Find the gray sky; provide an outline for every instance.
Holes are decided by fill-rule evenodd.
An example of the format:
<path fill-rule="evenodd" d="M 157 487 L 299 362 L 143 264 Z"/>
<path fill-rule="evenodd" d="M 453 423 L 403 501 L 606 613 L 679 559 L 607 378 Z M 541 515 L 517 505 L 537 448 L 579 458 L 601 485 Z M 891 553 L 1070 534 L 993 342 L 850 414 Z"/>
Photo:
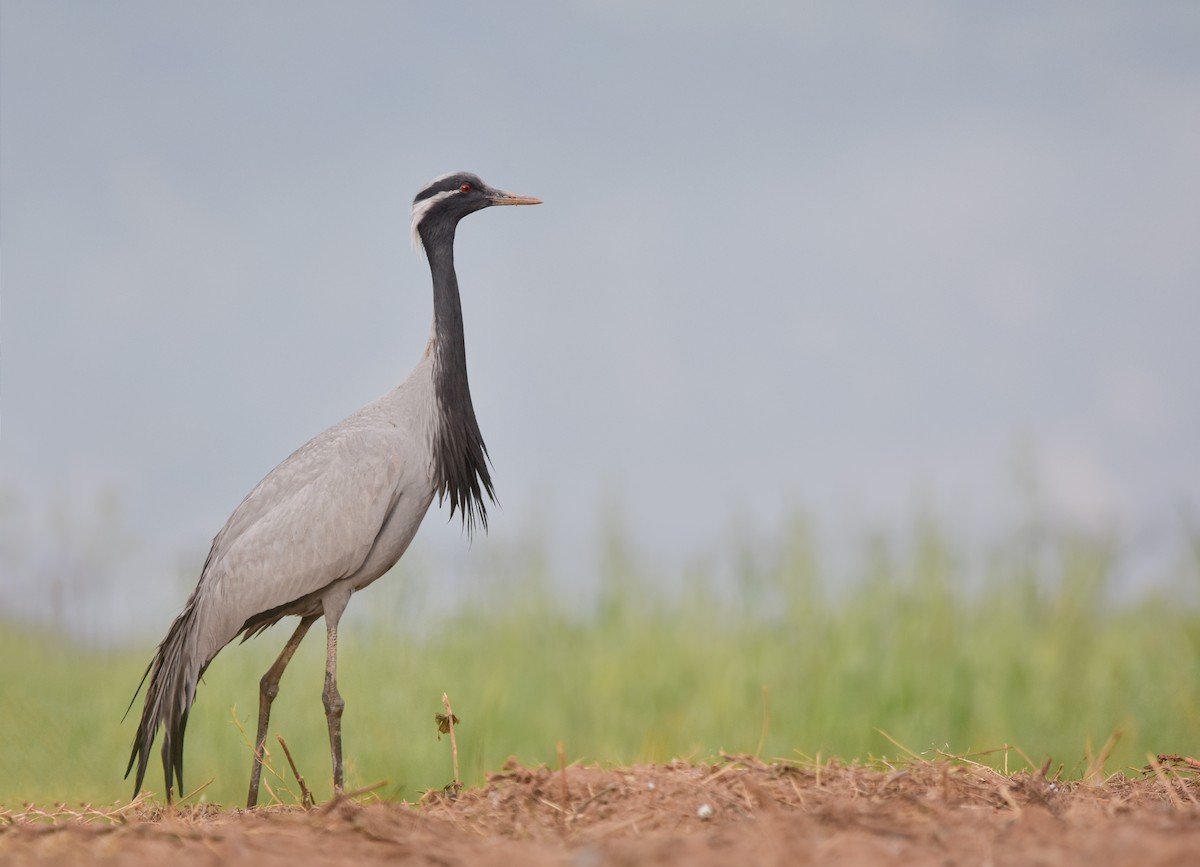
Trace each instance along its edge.
<path fill-rule="evenodd" d="M 409 202 L 429 177 L 458 168 L 546 202 L 538 208 L 485 212 L 462 223 L 458 245 L 472 387 L 501 499 L 486 546 L 540 523 L 571 539 L 592 535 L 603 503 L 616 503 L 636 540 L 668 561 L 703 554 L 734 519 L 769 529 L 800 505 L 828 525 L 902 522 L 918 504 L 979 527 L 1000 526 L 1019 510 L 1013 463 L 1033 466 L 1047 511 L 1068 521 L 1148 532 L 1172 522 L 1178 502 L 1200 503 L 1200 7 L 1193 3 L 822 4 L 679 2 L 433 3 L 76 3 L 4 1 L 0 6 L 0 230 L 3 299 L 0 482 L 21 574 L 0 575 L 0 603 L 28 590 L 37 548 L 56 545 L 49 510 L 112 492 L 137 550 L 200 556 L 235 504 L 270 468 L 308 438 L 400 381 L 421 354 L 432 314 L 427 268 L 408 243 Z M 415 549 L 463 549 L 461 531 L 433 512 Z M 151 556 L 126 581 L 154 582 Z"/>

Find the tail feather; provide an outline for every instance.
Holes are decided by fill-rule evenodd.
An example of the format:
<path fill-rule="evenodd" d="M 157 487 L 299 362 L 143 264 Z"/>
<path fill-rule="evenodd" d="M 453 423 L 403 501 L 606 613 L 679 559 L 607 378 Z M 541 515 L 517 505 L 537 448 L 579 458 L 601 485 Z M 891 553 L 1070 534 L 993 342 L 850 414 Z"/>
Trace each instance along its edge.
<path fill-rule="evenodd" d="M 183 793 L 183 744 L 188 715 L 195 696 L 196 685 L 208 663 L 198 655 L 197 646 L 195 599 L 191 599 L 173 623 L 167 635 L 160 644 L 142 680 L 143 685 L 149 678 L 144 706 L 125 775 L 126 779 L 136 764 L 134 797 L 141 791 L 147 769 L 151 750 L 159 727 L 163 726 L 162 758 L 168 803 L 172 800 L 174 784 L 178 783 L 178 792 Z"/>

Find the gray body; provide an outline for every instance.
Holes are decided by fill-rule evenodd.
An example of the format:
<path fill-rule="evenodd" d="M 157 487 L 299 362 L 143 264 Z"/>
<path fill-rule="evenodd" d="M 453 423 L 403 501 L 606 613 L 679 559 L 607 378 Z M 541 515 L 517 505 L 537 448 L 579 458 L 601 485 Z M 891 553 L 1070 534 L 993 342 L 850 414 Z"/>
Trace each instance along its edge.
<path fill-rule="evenodd" d="M 437 491 L 433 450 L 436 399 L 431 372 L 432 360 L 428 352 L 404 383 L 313 439 L 283 462 L 246 497 L 214 540 L 212 551 L 191 601 L 198 614 L 195 655 L 206 662 L 243 630 L 258 631 L 289 615 L 322 614 L 322 599 L 331 594 L 350 594 L 370 584 L 395 564 L 411 542 Z"/>
<path fill-rule="evenodd" d="M 342 788 L 341 717 L 344 704 L 336 688 L 337 623 L 351 595 L 377 579 L 402 557 L 436 495 L 450 500 L 451 514 L 460 509 L 468 531 L 487 522 L 484 496 L 494 497 L 484 444 L 475 418 L 467 380 L 461 308 L 453 260 L 454 229 L 462 216 L 495 204 L 538 204 L 538 200 L 493 189 L 468 172 L 435 178 L 413 201 L 413 236 L 428 254 L 434 293 L 434 327 L 423 357 L 401 385 L 311 440 L 269 473 L 244 499 L 215 538 L 196 587 L 157 650 L 142 681 L 150 678 L 144 707 L 126 775 L 137 765 L 135 795 L 141 787 L 158 727 L 164 728 L 162 755 L 168 802 L 177 780 L 182 793 L 183 739 L 198 680 L 217 653 L 241 633 L 247 639 L 289 615 L 301 617 L 298 627 L 260 683 L 259 727 L 247 805 L 255 805 L 271 703 L 278 691 L 279 678 L 313 621 L 324 615 L 328 631 L 324 701 L 329 729 L 335 790 Z"/>

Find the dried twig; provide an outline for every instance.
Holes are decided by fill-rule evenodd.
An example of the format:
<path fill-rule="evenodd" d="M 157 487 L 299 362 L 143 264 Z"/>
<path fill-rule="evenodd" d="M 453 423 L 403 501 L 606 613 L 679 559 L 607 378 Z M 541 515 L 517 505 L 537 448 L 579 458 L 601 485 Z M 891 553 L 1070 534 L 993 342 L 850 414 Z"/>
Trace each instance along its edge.
<path fill-rule="evenodd" d="M 1159 782 L 1165 790 L 1173 806 L 1177 810 L 1183 809 L 1183 803 L 1176 793 L 1173 783 L 1168 777 L 1163 766 L 1159 763 L 1155 757 L 1148 755 L 1149 765 L 1153 771 Z"/>
<path fill-rule="evenodd" d="M 571 819 L 574 819 L 581 815 L 588 806 L 602 797 L 620 789 L 619 784 L 613 783 L 600 790 L 599 792 L 592 793 L 588 798 L 578 804 L 573 806 Z"/>
<path fill-rule="evenodd" d="M 1200 771 L 1200 760 L 1188 756 L 1184 756 L 1176 754 L 1161 754 L 1156 757 L 1158 762 L 1164 764 L 1181 764 L 1186 766 L 1191 769 Z"/>
<path fill-rule="evenodd" d="M 299 772 L 296 764 L 282 735 L 277 735 L 277 738 L 283 750 L 301 791 L 301 805 L 305 808 L 315 807 L 315 799 L 307 787 L 304 778 Z"/>
<path fill-rule="evenodd" d="M 461 790 L 462 786 L 459 775 L 459 766 L 455 732 L 455 726 L 458 721 L 452 711 L 450 701 L 447 693 L 443 693 L 442 700 L 446 711 L 445 719 L 451 743 L 453 762 L 453 772 L 452 795 L 456 797 Z"/>
<path fill-rule="evenodd" d="M 1179 788 L 1187 797 L 1191 802 L 1194 807 L 1200 808 L 1200 802 L 1191 791 L 1185 780 L 1175 768 L 1171 768 L 1171 773 L 1177 783 Z"/>
<path fill-rule="evenodd" d="M 198 787 L 191 792 L 179 798 L 175 803 L 179 805 L 190 799 L 206 788 L 214 782 L 216 778 L 211 778 L 207 782 Z"/>
<path fill-rule="evenodd" d="M 373 784 L 346 792 L 335 790 L 334 796 L 317 810 L 317 814 L 325 814 L 331 812 L 343 803 L 350 803 L 352 799 L 377 790 L 389 784 L 387 780 L 382 780 Z"/>
<path fill-rule="evenodd" d="M 930 763 L 928 759 L 903 745 L 884 730 L 877 727 L 874 729 L 877 732 L 899 749 L 911 756 L 913 760 L 926 764 Z"/>
<path fill-rule="evenodd" d="M 571 808 L 569 789 L 567 780 L 564 745 L 561 740 L 556 743 L 557 753 L 561 775 L 562 795 L 563 804 L 567 807 Z"/>
<path fill-rule="evenodd" d="M 1122 735 L 1122 731 L 1118 728 L 1114 728 L 1112 732 L 1098 753 L 1090 759 L 1088 766 L 1083 776 L 1083 781 L 1094 784 L 1098 781 L 1102 781 L 1104 766 L 1106 762 Z"/>

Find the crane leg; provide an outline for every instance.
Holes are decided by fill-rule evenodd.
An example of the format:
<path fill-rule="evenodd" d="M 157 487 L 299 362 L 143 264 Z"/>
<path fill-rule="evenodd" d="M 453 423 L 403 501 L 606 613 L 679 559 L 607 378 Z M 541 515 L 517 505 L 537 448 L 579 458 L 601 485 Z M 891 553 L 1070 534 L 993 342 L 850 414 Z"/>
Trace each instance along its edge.
<path fill-rule="evenodd" d="M 297 628 L 283 648 L 278 658 L 260 680 L 260 698 L 257 734 L 247 802 L 247 808 L 252 808 L 257 804 L 265 744 L 268 729 L 271 705 L 279 690 L 279 682 L 284 671 L 302 640 L 319 615 L 310 615 L 302 618 Z"/>
<path fill-rule="evenodd" d="M 334 789 L 336 794 L 344 790 L 341 729 L 341 720 L 344 707 L 344 702 L 337 688 L 336 678 L 337 632 L 336 622 L 327 622 L 327 655 L 323 701 L 326 713 L 330 741 Z"/>

